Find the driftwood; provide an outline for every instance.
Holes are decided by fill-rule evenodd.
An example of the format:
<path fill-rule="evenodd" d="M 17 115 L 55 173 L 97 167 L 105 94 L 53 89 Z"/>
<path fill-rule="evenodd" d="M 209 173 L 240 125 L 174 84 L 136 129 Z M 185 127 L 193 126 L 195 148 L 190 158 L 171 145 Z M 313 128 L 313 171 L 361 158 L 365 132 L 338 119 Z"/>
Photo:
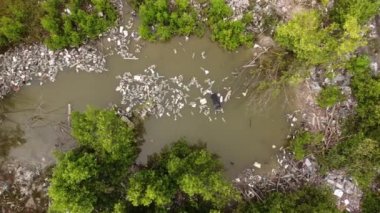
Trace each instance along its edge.
<path fill-rule="evenodd" d="M 254 169 L 246 169 L 239 177 L 234 180 L 236 187 L 239 188 L 245 199 L 249 200 L 254 199 L 260 200 L 270 193 L 275 191 L 280 192 L 285 192 L 290 190 L 294 190 L 304 185 L 311 183 L 320 183 L 322 179 L 317 172 L 317 165 L 313 158 L 306 158 L 303 162 L 295 161 L 291 153 L 283 149 L 278 155 L 277 159 L 279 166 L 277 169 L 272 170 L 272 173 L 263 176 L 254 174 Z"/>

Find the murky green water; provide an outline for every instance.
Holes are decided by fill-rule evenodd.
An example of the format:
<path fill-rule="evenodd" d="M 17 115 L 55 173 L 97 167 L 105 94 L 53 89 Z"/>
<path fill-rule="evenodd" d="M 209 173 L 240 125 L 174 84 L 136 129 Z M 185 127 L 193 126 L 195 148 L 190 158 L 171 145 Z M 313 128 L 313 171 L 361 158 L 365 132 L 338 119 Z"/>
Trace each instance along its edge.
<path fill-rule="evenodd" d="M 52 152 L 56 149 L 68 149 L 74 145 L 63 123 L 67 121 L 67 104 L 71 104 L 74 110 L 84 110 L 89 105 L 100 107 L 107 107 L 111 103 L 120 104 L 121 96 L 115 90 L 119 82 L 115 77 L 125 72 L 140 73 L 150 65 L 155 64 L 160 74 L 169 77 L 181 74 L 188 80 L 193 76 L 201 81 L 207 78 L 215 81 L 214 89 L 219 90 L 226 86 L 236 85 L 230 73 L 239 69 L 253 57 L 250 49 L 242 49 L 234 53 L 230 53 L 223 50 L 206 38 L 192 38 L 188 41 L 183 38 L 177 38 L 168 43 L 152 44 L 146 44 L 139 56 L 140 60 L 124 60 L 117 55 L 108 57 L 108 67 L 110 71 L 102 74 L 88 73 L 78 73 L 68 70 L 59 74 L 55 83 L 47 83 L 42 86 L 35 84 L 25 88 L 5 101 L 14 104 L 9 110 L 7 117 L 20 125 L 25 134 L 26 143 L 10 150 L 9 156 L 21 160 L 38 163 L 48 164 L 53 161 Z M 145 137 L 146 141 L 142 148 L 142 152 L 139 158 L 139 162 L 145 162 L 146 156 L 160 150 L 164 145 L 172 142 L 181 137 L 185 137 L 195 143 L 199 141 L 207 142 L 208 148 L 219 155 L 226 167 L 227 176 L 233 176 L 256 161 L 263 164 L 263 170 L 270 169 L 272 160 L 277 149 L 273 149 L 271 145 L 281 146 L 288 132 L 285 113 L 287 109 L 280 97 L 260 112 L 253 112 L 249 109 L 243 96 L 239 94 L 234 95 L 231 101 L 224 106 L 224 117 L 226 122 L 222 121 L 220 116 L 211 122 L 208 118 L 195 112 L 192 114 L 190 108 L 186 108 L 181 119 L 175 121 L 171 118 L 148 119 L 145 124 L 146 132 Z M 207 69 L 211 72 L 206 76 L 201 67 Z M 206 59 L 202 59 L 201 54 L 204 50 Z M 230 78 L 226 81 L 221 81 L 226 77 Z"/>

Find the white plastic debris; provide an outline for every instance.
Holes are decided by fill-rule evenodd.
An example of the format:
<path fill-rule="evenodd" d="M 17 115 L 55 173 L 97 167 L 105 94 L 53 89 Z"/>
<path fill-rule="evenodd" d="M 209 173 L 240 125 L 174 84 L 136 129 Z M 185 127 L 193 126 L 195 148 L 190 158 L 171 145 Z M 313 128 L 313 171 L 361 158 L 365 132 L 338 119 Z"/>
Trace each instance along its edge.
<path fill-rule="evenodd" d="M 203 98 L 204 99 L 200 99 L 200 104 L 204 105 L 207 104 L 207 99 Z"/>
<path fill-rule="evenodd" d="M 261 168 L 261 164 L 257 162 L 254 162 L 253 166 L 257 168 Z"/>
<path fill-rule="evenodd" d="M 241 94 L 245 97 L 247 95 L 248 91 L 248 89 L 247 89 Z"/>
<path fill-rule="evenodd" d="M 202 59 L 206 59 L 205 51 L 204 50 L 201 54 Z"/>
<path fill-rule="evenodd" d="M 334 195 L 338 197 L 339 198 L 341 198 L 343 195 L 344 194 L 342 190 L 338 189 L 337 188 L 334 192 Z"/>
<path fill-rule="evenodd" d="M 257 44 L 254 44 L 254 49 L 257 48 L 261 48 L 261 46 Z"/>
<path fill-rule="evenodd" d="M 275 149 L 276 147 L 276 145 L 272 145 L 272 149 Z"/>
<path fill-rule="evenodd" d="M 312 164 L 308 158 L 307 159 L 306 157 L 305 164 L 307 167 L 311 167 L 312 165 Z"/>
<path fill-rule="evenodd" d="M 139 75 L 135 75 L 134 78 L 135 81 L 141 81 L 141 76 Z"/>
<path fill-rule="evenodd" d="M 350 204 L 349 200 L 347 198 L 346 200 L 345 198 L 344 203 L 346 206 Z"/>

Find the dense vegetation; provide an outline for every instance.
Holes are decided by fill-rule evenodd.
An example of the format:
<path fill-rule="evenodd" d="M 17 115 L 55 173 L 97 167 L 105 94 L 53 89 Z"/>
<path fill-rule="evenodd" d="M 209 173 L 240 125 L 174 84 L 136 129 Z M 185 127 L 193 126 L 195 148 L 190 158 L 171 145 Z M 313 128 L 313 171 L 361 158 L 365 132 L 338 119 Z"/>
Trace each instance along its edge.
<path fill-rule="evenodd" d="M 164 148 L 160 154 L 156 154 L 150 157 L 147 168 L 137 172 L 129 179 L 128 200 L 134 205 L 153 206 L 157 209 L 165 209 L 169 207 L 176 212 L 179 211 L 202 211 L 212 209 L 223 209 L 230 201 L 239 200 L 239 194 L 223 176 L 221 172 L 222 166 L 217 160 L 216 156 L 208 152 L 204 145 L 189 146 L 183 139 L 168 147 Z M 180 201 L 180 203 L 174 203 L 174 201 Z"/>
<path fill-rule="evenodd" d="M 52 202 L 49 210 L 56 212 L 91 212 L 95 210 L 99 210 L 109 212 L 120 199 L 124 195 L 122 183 L 128 176 L 130 167 L 134 162 L 139 152 L 138 147 L 133 130 L 129 129 L 123 121 L 112 111 L 105 111 L 90 109 L 84 113 L 74 113 L 72 117 L 73 136 L 77 140 L 79 147 L 71 151 L 58 154 L 58 163 L 54 169 L 49 192 Z"/>
<path fill-rule="evenodd" d="M 117 13 L 109 1 L 105 0 L 72 0 L 68 1 L 60 0 L 48 0 L 43 3 L 43 8 L 46 14 L 41 21 L 42 27 L 50 33 L 45 42 L 50 49 L 60 49 L 66 47 L 74 47 L 79 45 L 89 38 L 96 38 L 101 33 L 105 31 L 114 24 L 117 18 Z"/>
<path fill-rule="evenodd" d="M 26 1 L 22 0 L 2 0 L 0 3 L 0 50 L 4 50 L 9 47 L 16 44 L 23 42 L 29 43 L 31 42 L 38 41 L 42 35 L 42 30 L 39 21 L 42 14 L 42 11 L 40 7 L 40 1 L 36 0 L 30 0 Z"/>
<path fill-rule="evenodd" d="M 207 12 L 208 21 L 211 31 L 211 37 L 213 41 L 217 41 L 221 46 L 228 50 L 234 50 L 243 45 L 249 45 L 253 40 L 253 36 L 247 29 L 248 24 L 252 21 L 252 14 L 245 14 L 241 20 L 231 20 L 232 13 L 232 9 L 226 4 L 224 0 L 210 0 L 210 6 Z"/>
<path fill-rule="evenodd" d="M 348 16 L 344 23 L 332 23 L 326 26 L 323 23 L 323 18 L 321 12 L 314 10 L 297 13 L 294 18 L 289 22 L 278 27 L 275 38 L 278 43 L 285 48 L 295 53 L 297 58 L 310 64 L 313 65 L 327 64 L 336 61 L 344 60 L 345 56 L 360 47 L 365 45 L 366 43 L 363 37 L 364 32 L 365 32 L 363 27 L 361 27 L 356 17 L 352 16 Z"/>
<path fill-rule="evenodd" d="M 152 41 L 156 41 L 157 40 L 164 41 L 168 40 L 177 35 L 183 35 L 187 36 L 195 34 L 199 36 L 204 35 L 205 25 L 209 26 L 211 30 L 211 36 L 212 40 L 217 42 L 223 47 L 228 50 L 234 50 L 243 45 L 249 45 L 253 39 L 253 35 L 247 31 L 247 27 L 252 18 L 252 14 L 247 14 L 240 20 L 232 20 L 232 9 L 226 4 L 224 0 L 212 0 L 208 3 L 210 4 L 207 10 L 203 12 L 208 20 L 206 24 L 199 18 L 204 14 L 201 14 L 192 7 L 189 0 L 177 0 L 173 1 L 165 0 L 160 0 L 156 1 L 152 0 L 144 0 L 142 1 L 132 1 L 131 4 L 139 8 L 139 15 L 142 21 L 139 30 L 140 33 L 143 38 Z"/>
<path fill-rule="evenodd" d="M 141 36 L 145 39 L 152 41 L 159 40 L 164 41 L 169 39 L 176 35 L 183 35 L 188 36 L 194 33 L 202 34 L 202 28 L 199 24 L 198 18 L 196 13 L 190 5 L 189 0 L 175 0 L 175 4 L 171 4 L 166 0 L 145 0 L 140 6 L 139 11 L 139 15 L 141 18 L 141 25 L 139 29 Z"/>
<path fill-rule="evenodd" d="M 45 44 L 52 49 L 61 49 L 67 47 L 75 47 L 81 44 L 86 40 L 95 38 L 114 24 L 117 18 L 117 13 L 115 9 L 108 0 L 48 0 L 43 2 L 36 0 L 30 0 L 26 1 L 20 0 L 5 0 L 0 2 L 0 49 L 4 50 L 13 45 L 23 42 L 35 42 L 44 40 Z"/>
<path fill-rule="evenodd" d="M 263 202 L 253 203 L 249 204 L 243 212 L 251 212 L 253 213 L 258 212 L 262 213 L 267 212 L 273 212 L 292 213 L 290 212 L 304 213 L 317 212 L 330 213 L 341 212 L 336 209 L 335 204 L 335 200 L 329 189 L 311 187 L 307 186 L 296 191 L 287 193 L 283 193 L 275 192 L 269 195 Z"/>

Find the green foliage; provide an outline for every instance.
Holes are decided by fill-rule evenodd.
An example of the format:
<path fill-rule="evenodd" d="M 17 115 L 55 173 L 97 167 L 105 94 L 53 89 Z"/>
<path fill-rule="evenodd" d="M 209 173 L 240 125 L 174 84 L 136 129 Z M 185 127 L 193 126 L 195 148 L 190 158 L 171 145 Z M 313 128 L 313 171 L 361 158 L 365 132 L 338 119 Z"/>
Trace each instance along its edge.
<path fill-rule="evenodd" d="M 380 212 L 380 192 L 376 192 L 368 191 L 364 193 L 364 197 L 363 197 L 361 205 L 362 211 L 364 213 L 369 213 Z"/>
<path fill-rule="evenodd" d="M 40 38 L 40 35 L 41 28 L 38 24 L 41 11 L 39 5 L 39 0 L 31 0 L 27 1 L 21 0 L 3 0 L 0 4 L 0 49 L 4 49 L 13 45 L 24 41 L 27 42 L 31 42 L 35 40 L 35 36 Z"/>
<path fill-rule="evenodd" d="M 324 88 L 323 89 L 319 94 L 318 99 L 317 97 L 317 102 L 320 107 L 325 108 L 334 106 L 335 104 L 344 100 L 344 96 L 338 86 L 328 86 Z"/>
<path fill-rule="evenodd" d="M 292 20 L 285 24 L 279 26 L 276 32 L 276 41 L 282 46 L 296 53 L 297 57 L 302 60 L 307 61 L 312 64 L 324 63 L 330 60 L 331 53 L 337 45 L 337 41 L 329 36 L 329 34 L 332 29 L 322 29 L 321 24 L 322 21 L 321 16 L 317 11 L 312 10 L 312 11 L 303 12 L 296 14 Z"/>
<path fill-rule="evenodd" d="M 117 161 L 123 161 L 126 165 L 127 168 L 132 164 L 134 159 L 136 158 L 139 151 L 136 145 L 134 132 L 126 126 L 125 122 L 120 119 L 115 113 L 114 111 L 108 110 L 98 110 L 90 108 L 84 113 L 76 112 L 72 113 L 72 133 L 80 145 L 85 147 L 89 147 L 95 151 L 97 155 L 104 160 L 112 162 Z"/>
<path fill-rule="evenodd" d="M 57 164 L 53 171 L 53 175 L 51 179 L 51 185 L 49 189 L 49 195 L 52 201 L 50 210 L 56 212 L 91 212 L 95 210 L 100 211 L 109 211 L 115 208 L 119 209 L 123 206 L 117 205 L 124 194 L 123 182 L 129 174 L 129 168 L 135 161 L 139 152 L 133 131 L 127 127 L 125 123 L 118 117 L 114 111 L 102 110 L 97 110 L 89 108 L 85 113 L 74 112 L 72 116 L 72 123 L 73 135 L 79 145 L 75 150 L 59 154 Z"/>
<path fill-rule="evenodd" d="M 331 63 L 337 60 L 344 60 L 344 56 L 351 53 L 359 47 L 365 45 L 366 43 L 363 38 L 364 28 L 360 26 L 357 17 L 349 15 L 346 21 L 340 25 L 336 23 L 331 23 L 330 25 L 324 26 L 322 22 L 322 16 L 318 11 L 314 10 L 304 12 L 301 12 L 295 15 L 294 18 L 287 23 L 279 26 L 277 29 L 275 38 L 280 45 L 295 53 L 298 59 L 307 62 L 312 65 Z"/>
<path fill-rule="evenodd" d="M 184 35 L 188 36 L 194 33 L 202 34 L 202 30 L 198 21 L 197 16 L 194 10 L 191 6 L 189 0 L 175 0 L 174 5 L 170 5 L 169 0 L 144 0 L 139 9 L 139 15 L 141 18 L 141 24 L 139 30 L 140 33 L 143 38 L 152 41 L 160 40 L 163 41 L 169 40 L 171 38 L 176 35 Z"/>
<path fill-rule="evenodd" d="M 370 60 L 366 57 L 362 56 L 354 59 L 350 62 L 348 68 L 353 75 L 351 86 L 354 95 L 357 101 L 357 106 L 356 110 L 355 123 L 356 128 L 358 127 L 364 132 L 368 135 L 376 131 L 380 132 L 380 79 L 371 75 L 371 70 L 369 66 Z M 380 140 L 380 135 L 375 139 Z"/>
<path fill-rule="evenodd" d="M 46 31 L 48 31 L 49 35 L 45 42 L 48 47 L 52 49 L 60 49 L 66 47 L 74 47 L 79 45 L 87 39 L 93 39 L 105 31 L 114 24 L 117 18 L 117 13 L 109 1 L 105 0 L 71 0 L 67 1 L 61 0 L 48 0 L 42 5 L 46 15 L 41 20 L 41 24 Z"/>
<path fill-rule="evenodd" d="M 99 165 L 97 165 L 95 155 L 86 153 L 79 155 L 72 151 L 70 151 L 59 158 L 57 165 L 53 171 L 53 176 L 50 183 L 49 194 L 53 202 L 50 206 L 51 211 L 63 212 L 67 211 L 74 212 L 92 212 L 94 209 L 94 203 L 96 202 L 96 198 L 93 187 L 95 186 L 91 180 L 97 178 L 99 171 Z"/>
<path fill-rule="evenodd" d="M 320 159 L 320 163 L 325 167 L 329 169 L 337 169 L 344 168 L 353 176 L 360 186 L 365 187 L 369 187 L 372 182 L 377 175 L 380 168 L 380 143 L 374 140 L 366 138 L 362 133 L 358 133 L 345 141 L 340 142 L 339 144 L 331 149 L 323 159 Z"/>
<path fill-rule="evenodd" d="M 249 45 L 253 40 L 253 36 L 247 29 L 248 24 L 252 21 L 252 14 L 245 14 L 242 20 L 237 20 L 235 21 L 231 20 L 232 10 L 225 2 L 224 0 L 210 0 L 210 7 L 207 13 L 208 19 L 208 23 L 211 29 L 212 35 L 211 37 L 213 41 L 217 41 L 221 46 L 228 50 L 234 50 L 243 45 Z"/>
<path fill-rule="evenodd" d="M 297 160 L 301 160 L 306 156 L 317 151 L 318 150 L 322 150 L 323 148 L 323 142 L 322 144 L 323 135 L 315 133 L 307 132 L 300 132 L 295 138 L 295 139 L 290 142 L 290 147 L 294 154 L 295 159 Z"/>
<path fill-rule="evenodd" d="M 380 8 L 380 1 L 378 0 L 335 0 L 334 3 L 334 7 L 333 9 L 330 13 L 331 18 L 336 22 L 342 24 L 344 24 L 349 16 L 354 17 L 358 20 L 359 24 L 364 24 L 372 17 L 377 14 Z"/>
<path fill-rule="evenodd" d="M 176 196 L 181 194 L 187 198 L 188 205 L 176 206 L 176 208 L 193 208 L 199 210 L 200 206 L 208 204 L 212 206 L 216 209 L 223 209 L 228 202 L 239 199 L 239 195 L 229 182 L 224 179 L 221 173 L 221 166 L 214 155 L 210 153 L 202 146 L 190 146 L 184 140 L 180 140 L 169 147 L 164 148 L 160 154 L 155 154 L 149 158 L 147 169 L 139 171 L 130 178 L 129 183 L 130 187 L 127 199 L 134 205 L 144 205 L 146 206 L 153 205 L 157 208 L 169 207 L 174 204 L 173 202 Z"/>
<path fill-rule="evenodd" d="M 292 212 L 303 213 L 315 212 L 322 213 L 336 213 L 340 212 L 335 206 L 335 200 L 330 190 L 325 188 L 317 187 L 304 187 L 294 192 L 288 193 L 284 193 L 274 192 L 269 195 L 263 202 L 250 203 L 244 211 L 245 212 L 271 212 L 294 213 Z"/>

